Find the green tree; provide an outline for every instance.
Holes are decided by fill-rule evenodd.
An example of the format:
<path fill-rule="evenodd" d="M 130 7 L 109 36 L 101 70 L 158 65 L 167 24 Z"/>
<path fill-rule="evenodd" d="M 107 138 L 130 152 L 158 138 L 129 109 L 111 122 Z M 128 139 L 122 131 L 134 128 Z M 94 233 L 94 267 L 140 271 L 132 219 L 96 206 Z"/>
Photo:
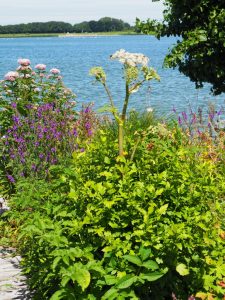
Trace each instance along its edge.
<path fill-rule="evenodd" d="M 202 87 L 206 81 L 212 85 L 211 89 L 214 94 L 220 94 L 225 92 L 225 0 L 164 0 L 165 7 L 164 14 L 164 19 L 162 24 L 149 20 L 146 22 L 141 22 L 137 19 L 137 25 L 145 34 L 154 29 L 158 38 L 166 36 L 177 36 L 180 38 L 165 58 L 165 65 L 173 68 L 178 67 L 179 71 L 183 73 L 196 83 L 197 88 Z"/>

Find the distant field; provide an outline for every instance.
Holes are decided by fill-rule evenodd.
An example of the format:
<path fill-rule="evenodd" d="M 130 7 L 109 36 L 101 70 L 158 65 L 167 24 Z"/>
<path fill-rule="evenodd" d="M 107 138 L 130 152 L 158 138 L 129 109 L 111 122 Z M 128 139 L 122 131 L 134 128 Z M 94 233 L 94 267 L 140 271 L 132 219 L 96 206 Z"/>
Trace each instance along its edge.
<path fill-rule="evenodd" d="M 63 37 L 69 37 L 92 36 L 104 36 L 123 35 L 138 35 L 140 34 L 133 31 L 116 31 L 114 32 L 108 32 L 90 33 L 73 33 L 69 34 L 55 33 L 51 34 L 53 33 L 33 34 L 0 34 L 0 38 L 16 38 L 33 37 L 58 37 L 56 36 Z"/>

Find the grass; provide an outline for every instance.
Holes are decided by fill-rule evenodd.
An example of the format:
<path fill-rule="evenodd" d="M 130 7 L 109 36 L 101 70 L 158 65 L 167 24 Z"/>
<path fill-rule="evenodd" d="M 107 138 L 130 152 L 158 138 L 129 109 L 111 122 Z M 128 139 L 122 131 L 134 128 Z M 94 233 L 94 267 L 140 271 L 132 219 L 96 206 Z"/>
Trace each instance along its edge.
<path fill-rule="evenodd" d="M 89 36 L 107 36 L 126 35 L 140 35 L 140 33 L 137 33 L 133 31 L 116 31 L 112 32 L 102 32 L 84 33 L 72 33 L 68 34 L 68 37 L 72 37 Z M 20 33 L 16 34 L 0 34 L 0 38 L 19 38 L 38 37 L 63 37 L 67 36 L 67 34 L 59 33 L 40 33 L 34 34 L 24 33 Z M 153 32 L 150 34 L 154 34 Z"/>

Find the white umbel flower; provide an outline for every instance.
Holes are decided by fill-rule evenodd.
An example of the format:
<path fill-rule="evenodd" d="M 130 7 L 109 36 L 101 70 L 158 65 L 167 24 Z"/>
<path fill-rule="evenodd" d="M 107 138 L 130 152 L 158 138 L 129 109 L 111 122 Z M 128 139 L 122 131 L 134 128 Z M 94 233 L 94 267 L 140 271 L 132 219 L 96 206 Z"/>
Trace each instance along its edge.
<path fill-rule="evenodd" d="M 111 55 L 111 59 L 115 59 L 120 61 L 122 64 L 126 64 L 130 66 L 134 67 L 138 65 L 145 66 L 147 66 L 149 61 L 149 58 L 143 54 L 139 53 L 130 53 L 124 50 L 125 49 L 120 49 L 113 54 Z"/>

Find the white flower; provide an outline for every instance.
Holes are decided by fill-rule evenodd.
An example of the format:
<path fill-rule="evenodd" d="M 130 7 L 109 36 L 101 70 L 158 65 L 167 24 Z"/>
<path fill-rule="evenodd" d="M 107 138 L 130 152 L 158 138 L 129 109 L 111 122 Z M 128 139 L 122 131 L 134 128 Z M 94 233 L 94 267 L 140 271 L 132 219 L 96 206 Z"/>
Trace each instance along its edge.
<path fill-rule="evenodd" d="M 146 56 L 140 53 L 131 53 L 127 52 L 123 49 L 121 49 L 115 52 L 115 53 L 111 55 L 111 59 L 115 59 L 119 60 L 122 64 L 126 64 L 130 66 L 134 67 L 138 65 L 147 66 L 148 62 L 149 62 L 149 58 Z"/>

